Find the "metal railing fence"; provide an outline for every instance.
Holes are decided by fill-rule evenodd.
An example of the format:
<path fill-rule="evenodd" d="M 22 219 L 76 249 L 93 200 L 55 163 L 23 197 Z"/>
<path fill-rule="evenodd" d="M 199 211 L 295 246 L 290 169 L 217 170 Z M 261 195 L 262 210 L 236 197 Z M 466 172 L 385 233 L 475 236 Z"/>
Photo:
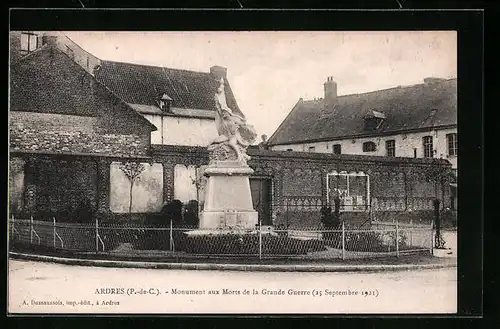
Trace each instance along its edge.
<path fill-rule="evenodd" d="M 191 227 L 177 227 L 173 225 L 155 226 L 148 226 L 137 224 L 109 223 L 101 223 L 96 220 L 94 224 L 60 223 L 54 218 L 50 221 L 37 221 L 31 219 L 17 219 L 13 217 L 9 219 L 9 244 L 11 248 L 18 246 L 44 247 L 59 250 L 88 253 L 129 254 L 158 254 L 166 256 L 185 256 L 208 257 L 216 256 L 237 257 L 280 258 L 340 259 L 382 257 L 386 256 L 399 256 L 404 253 L 426 252 L 433 253 L 433 229 L 431 225 L 401 224 L 397 221 L 393 223 L 378 223 L 367 229 L 354 229 L 342 222 L 336 229 L 329 229 L 319 226 L 293 228 L 257 225 L 254 229 L 227 228 L 210 230 Z"/>

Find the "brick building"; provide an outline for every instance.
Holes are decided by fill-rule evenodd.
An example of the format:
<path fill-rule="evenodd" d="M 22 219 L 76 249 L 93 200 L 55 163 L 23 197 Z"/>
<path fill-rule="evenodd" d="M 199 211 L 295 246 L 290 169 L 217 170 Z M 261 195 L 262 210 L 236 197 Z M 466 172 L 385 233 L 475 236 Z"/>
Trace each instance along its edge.
<path fill-rule="evenodd" d="M 156 128 L 99 82 L 65 53 L 42 38 L 38 48 L 21 57 L 14 57 L 10 67 L 10 113 L 9 117 L 10 149 L 10 202 L 12 211 L 34 213 L 40 211 L 55 213 L 77 208 L 82 201 L 88 202 L 95 212 L 106 213 L 109 208 L 109 164 L 115 159 L 149 159 L 151 134 Z"/>
<path fill-rule="evenodd" d="M 120 162 L 140 162 L 145 167 L 132 191 L 134 219 L 141 220 L 160 210 L 164 203 L 175 198 L 183 201 L 198 200 L 203 207 L 204 191 L 203 168 L 209 162 L 206 147 L 216 134 L 213 97 L 220 77 L 225 79 L 228 105 L 236 111 L 241 112 L 227 80 L 226 68 L 213 66 L 209 72 L 198 72 L 101 60 L 83 49 L 62 34 L 37 34 L 37 48 L 20 56 L 11 54 L 22 47 L 15 39 L 21 40 L 18 33 L 11 33 L 10 167 L 10 184 L 11 208 L 32 212 L 47 208 L 56 214 L 69 207 L 76 207 L 80 200 L 89 199 L 96 212 L 104 218 L 118 220 L 128 213 L 130 183 L 120 168 Z M 252 158 L 248 164 L 256 170 L 250 179 L 254 206 L 263 222 L 269 225 L 271 218 L 292 224 L 318 224 L 319 206 L 331 203 L 334 193 L 347 193 L 343 206 L 347 218 L 360 225 L 373 218 L 372 212 L 385 210 L 394 212 L 411 211 L 419 218 L 432 210 L 431 200 L 436 196 L 448 202 L 447 182 L 430 183 L 424 174 L 436 166 L 450 168 L 449 161 L 432 159 L 392 158 L 371 156 L 280 151 L 251 146 L 249 153 Z"/>

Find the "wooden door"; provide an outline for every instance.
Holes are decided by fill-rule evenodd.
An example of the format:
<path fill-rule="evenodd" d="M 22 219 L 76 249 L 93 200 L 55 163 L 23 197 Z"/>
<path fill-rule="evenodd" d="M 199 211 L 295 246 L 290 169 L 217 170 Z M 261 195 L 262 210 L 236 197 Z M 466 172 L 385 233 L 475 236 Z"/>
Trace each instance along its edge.
<path fill-rule="evenodd" d="M 264 225 L 272 225 L 271 210 L 271 179 L 265 178 L 251 178 L 250 181 L 251 191 L 254 210 L 258 212 L 259 217 L 259 221 Z"/>

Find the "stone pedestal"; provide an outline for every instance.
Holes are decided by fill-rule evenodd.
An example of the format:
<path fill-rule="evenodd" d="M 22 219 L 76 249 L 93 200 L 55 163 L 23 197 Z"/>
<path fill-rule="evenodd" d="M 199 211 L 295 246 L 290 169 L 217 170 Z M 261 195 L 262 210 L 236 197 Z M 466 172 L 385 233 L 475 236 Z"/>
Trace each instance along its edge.
<path fill-rule="evenodd" d="M 204 175 L 208 176 L 207 186 L 206 184 L 204 209 L 200 215 L 200 229 L 216 229 L 225 228 L 254 229 L 256 224 L 258 224 L 258 214 L 253 208 L 249 179 L 253 171 L 249 166 L 240 162 L 229 160 L 223 161 L 212 161 L 209 166 L 205 169 Z"/>

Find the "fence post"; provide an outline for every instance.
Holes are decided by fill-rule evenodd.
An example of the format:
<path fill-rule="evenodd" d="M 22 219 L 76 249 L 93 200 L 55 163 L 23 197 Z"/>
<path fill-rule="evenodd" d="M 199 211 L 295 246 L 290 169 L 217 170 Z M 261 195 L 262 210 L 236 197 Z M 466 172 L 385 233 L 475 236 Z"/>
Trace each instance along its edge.
<path fill-rule="evenodd" d="M 33 216 L 30 216 L 30 244 L 34 243 L 32 242 L 33 238 Z"/>
<path fill-rule="evenodd" d="M 413 237 L 413 229 L 414 229 L 413 225 L 413 221 L 414 220 L 410 219 L 410 246 L 413 246 L 412 235 Z"/>
<path fill-rule="evenodd" d="M 9 239 L 9 243 L 11 241 L 13 241 L 15 232 L 15 219 L 13 214 L 11 217 L 11 235 Z"/>
<path fill-rule="evenodd" d="M 172 223 L 172 219 L 170 219 L 169 237 L 169 249 L 172 253 L 174 251 L 173 248 L 173 233 L 172 231 L 173 227 Z"/>
<path fill-rule="evenodd" d="M 342 260 L 345 260 L 345 228 L 344 221 L 342 221 Z"/>
<path fill-rule="evenodd" d="M 56 246 L 56 221 L 54 216 L 53 218 L 53 247 L 55 250 Z"/>
<path fill-rule="evenodd" d="M 396 257 L 399 257 L 399 221 L 397 218 L 396 223 Z"/>
<path fill-rule="evenodd" d="M 263 258 L 262 257 L 262 229 L 261 222 L 259 219 L 259 259 Z"/>
<path fill-rule="evenodd" d="M 430 228 L 430 250 L 429 250 L 431 255 L 433 255 L 434 243 L 433 221 L 431 221 Z"/>
<path fill-rule="evenodd" d="M 286 210 L 285 223 L 286 227 L 288 227 L 289 223 L 289 209 L 288 205 L 289 207 L 288 201 L 286 204 L 286 208 L 285 212 Z"/>
<path fill-rule="evenodd" d="M 96 247 L 96 253 L 98 253 L 99 245 L 99 241 L 98 224 L 98 218 L 96 218 L 95 223 L 95 231 L 96 233 L 95 237 Z"/>

